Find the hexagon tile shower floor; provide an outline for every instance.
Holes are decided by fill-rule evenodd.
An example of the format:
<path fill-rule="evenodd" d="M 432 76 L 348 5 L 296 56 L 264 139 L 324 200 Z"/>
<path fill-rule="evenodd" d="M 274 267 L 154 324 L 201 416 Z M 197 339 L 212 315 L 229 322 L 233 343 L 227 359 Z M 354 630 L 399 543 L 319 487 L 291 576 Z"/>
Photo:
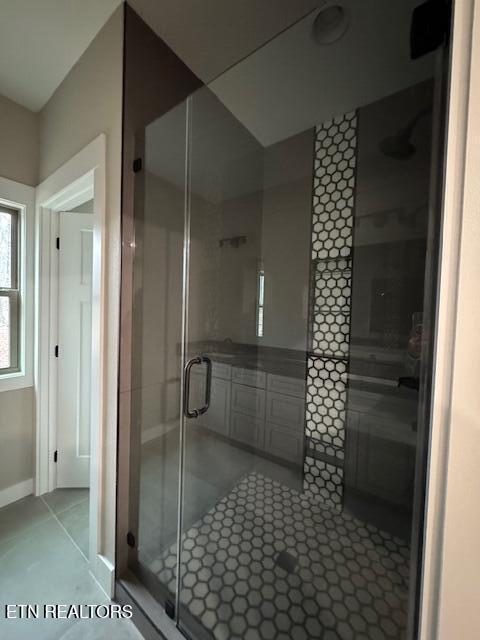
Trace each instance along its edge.
<path fill-rule="evenodd" d="M 405 634 L 408 589 L 409 549 L 405 542 L 351 516 L 323 506 L 306 495 L 257 473 L 252 473 L 240 482 L 183 536 L 181 592 L 181 602 L 193 616 L 199 620 L 215 640 L 400 640 Z M 172 544 L 150 567 L 173 593 L 175 588 L 176 544 Z"/>

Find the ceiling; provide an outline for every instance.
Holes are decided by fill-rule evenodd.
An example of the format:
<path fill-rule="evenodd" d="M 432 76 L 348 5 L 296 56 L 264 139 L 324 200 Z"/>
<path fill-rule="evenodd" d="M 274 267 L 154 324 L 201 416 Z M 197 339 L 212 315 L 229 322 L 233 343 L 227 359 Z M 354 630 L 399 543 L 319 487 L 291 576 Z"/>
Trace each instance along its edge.
<path fill-rule="evenodd" d="M 412 10 L 419 0 L 349 0 L 341 0 L 350 10 L 349 29 L 339 42 L 326 46 L 318 46 L 311 36 L 313 23 L 318 11 L 310 12 L 263 46 L 257 47 L 249 57 L 240 56 L 241 42 L 230 43 L 225 51 L 219 43 L 223 38 L 213 28 L 210 35 L 220 48 L 215 54 L 204 30 L 205 43 L 197 42 L 199 60 L 190 49 L 188 39 L 167 28 L 168 19 L 162 29 L 169 34 L 169 44 L 204 80 L 206 72 L 217 77 L 193 96 L 192 148 L 201 151 L 201 162 L 198 155 L 193 158 L 192 189 L 208 199 L 215 199 L 216 194 L 231 197 L 257 189 L 258 175 L 257 158 L 263 149 L 313 127 L 337 115 L 371 104 L 432 77 L 435 67 L 434 53 L 414 61 L 410 60 L 409 41 Z M 146 165 L 151 172 L 183 188 L 185 119 L 184 105 L 176 110 L 148 127 L 146 139 Z M 227 66 L 233 55 L 244 58 L 219 76 L 220 65 Z M 252 24 L 257 25 L 257 37 L 267 35 L 252 17 Z M 403 124 L 398 113 L 398 128 Z M 132 0 L 136 3 L 146 0 Z"/>
<path fill-rule="evenodd" d="M 121 0 L 0 0 L 0 94 L 5 96 L 35 112 L 41 109 L 85 50 Z"/>
<path fill-rule="evenodd" d="M 129 0 L 128 3 L 175 52 L 202 81 L 208 82 L 311 11 L 324 4 L 325 0 Z"/>
<path fill-rule="evenodd" d="M 0 0 L 0 94 L 5 96 L 35 112 L 42 108 L 122 0 Z M 271 2 L 247 0 L 128 0 L 130 4 L 203 81 L 207 82 L 317 7 L 326 0 L 275 0 L 273 11 Z"/>
<path fill-rule="evenodd" d="M 343 37 L 335 43 L 327 46 L 318 45 L 311 36 L 316 11 L 309 15 L 211 83 L 210 88 L 231 112 L 263 146 L 268 146 L 331 118 L 371 103 L 431 77 L 433 72 L 432 56 L 428 55 L 416 60 L 410 60 L 410 28 L 412 11 L 420 0 L 342 0 L 342 5 L 349 8 L 349 28 Z"/>
<path fill-rule="evenodd" d="M 341 0 L 341 4 L 349 10 L 349 29 L 339 41 L 327 46 L 318 45 L 311 36 L 313 22 L 320 8 L 333 0 L 243 0 L 237 3 L 230 0 L 128 0 L 130 4 L 191 69 L 203 80 L 230 111 L 263 146 L 268 146 L 334 116 L 370 103 L 432 76 L 432 54 L 413 61 L 410 57 L 409 45 L 412 10 L 421 0 Z"/>
<path fill-rule="evenodd" d="M 201 0 L 129 0 L 130 4 L 204 82 L 212 81 L 211 88 L 220 100 L 262 145 L 266 146 L 315 124 L 334 114 L 365 104 L 428 77 L 432 66 L 428 56 L 413 62 L 408 59 L 409 23 L 412 9 L 420 0 L 343 0 L 351 9 L 350 28 L 342 39 L 331 46 L 318 46 L 311 37 L 312 23 L 318 9 L 327 0 Z M 40 110 L 84 51 L 121 0 L 0 0 L 0 93 L 34 111 Z"/>

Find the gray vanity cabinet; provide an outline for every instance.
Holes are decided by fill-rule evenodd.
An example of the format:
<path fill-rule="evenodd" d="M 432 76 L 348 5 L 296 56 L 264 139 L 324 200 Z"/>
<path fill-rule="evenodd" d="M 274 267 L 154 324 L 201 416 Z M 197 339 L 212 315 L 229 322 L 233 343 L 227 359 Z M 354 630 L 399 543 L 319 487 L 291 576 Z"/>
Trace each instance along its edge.
<path fill-rule="evenodd" d="M 305 410 L 304 397 L 305 389 L 304 380 L 252 370 L 241 369 L 234 367 L 232 371 L 232 391 L 231 438 L 238 440 L 262 450 L 273 456 L 301 464 L 303 455 L 304 414 Z"/>
<path fill-rule="evenodd" d="M 301 431 L 304 421 L 304 402 L 302 398 L 298 398 L 274 392 L 267 392 L 266 417 L 266 421 L 288 428 L 297 433 Z"/>
<path fill-rule="evenodd" d="M 303 458 L 303 437 L 297 433 L 288 428 L 282 427 L 266 421 L 265 427 L 264 450 L 277 457 L 297 463 L 301 465 Z"/>
<path fill-rule="evenodd" d="M 264 389 L 259 389 L 255 387 L 251 387 L 241 384 L 234 383 L 232 385 L 232 402 L 231 407 L 232 411 L 253 417 L 262 421 L 265 419 L 265 393 Z"/>
<path fill-rule="evenodd" d="M 224 436 L 229 436 L 230 428 L 230 424 L 231 366 L 221 363 L 214 362 L 212 368 L 212 375 L 210 405 L 208 411 L 198 419 L 200 425 Z M 191 375 L 190 407 L 197 407 L 202 405 L 205 394 L 205 372 L 195 371 Z"/>
<path fill-rule="evenodd" d="M 205 415 L 205 426 L 211 430 L 225 436 L 229 436 L 230 426 L 230 406 L 231 384 L 229 380 L 224 380 L 212 376 L 211 399 L 210 406 L 208 411 Z"/>
<path fill-rule="evenodd" d="M 414 477 L 416 433 L 412 428 L 412 421 L 407 417 L 409 412 L 399 403 L 392 402 L 390 407 L 383 404 L 380 411 L 370 399 L 354 393 L 350 396 L 355 410 L 349 410 L 347 414 L 347 454 L 345 468 L 345 484 L 365 494 L 374 495 L 397 505 L 410 506 Z"/>
<path fill-rule="evenodd" d="M 260 370 L 250 369 L 214 362 L 212 369 L 212 379 L 211 398 L 209 410 L 202 416 L 198 418 L 198 424 L 230 439 L 249 446 L 281 459 L 301 464 L 303 457 L 305 406 L 305 380 L 267 373 Z M 205 372 L 193 370 L 191 379 L 190 407 L 200 406 L 204 397 L 205 383 Z"/>
<path fill-rule="evenodd" d="M 264 449 L 265 399 L 266 373 L 258 370 L 232 367 L 231 421 L 230 438 L 259 449 Z"/>
<path fill-rule="evenodd" d="M 264 421 L 257 419 L 252 416 L 233 411 L 232 410 L 230 420 L 230 435 L 231 439 L 235 440 L 258 449 L 263 449 L 264 437 Z"/>
<path fill-rule="evenodd" d="M 273 374 L 269 374 L 267 384 L 266 424 L 265 429 L 265 442 L 264 449 L 273 455 L 296 463 L 301 464 L 303 459 L 305 409 L 305 383 L 303 379 L 287 377 Z"/>

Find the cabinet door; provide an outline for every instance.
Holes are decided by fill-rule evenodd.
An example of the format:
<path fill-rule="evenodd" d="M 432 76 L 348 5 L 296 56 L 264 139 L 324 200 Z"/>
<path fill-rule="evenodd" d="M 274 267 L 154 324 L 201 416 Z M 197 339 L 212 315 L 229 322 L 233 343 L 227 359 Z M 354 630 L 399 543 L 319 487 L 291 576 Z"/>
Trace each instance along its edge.
<path fill-rule="evenodd" d="M 212 373 L 213 377 L 217 378 L 221 378 L 225 380 L 231 380 L 231 365 L 223 363 L 212 361 Z"/>
<path fill-rule="evenodd" d="M 280 458 L 301 464 L 303 457 L 303 432 L 296 433 L 290 429 L 286 428 L 267 422 L 265 425 L 264 450 L 268 453 Z"/>
<path fill-rule="evenodd" d="M 263 449 L 264 443 L 264 429 L 265 423 L 262 421 L 254 418 L 254 417 L 232 411 L 230 418 L 230 437 L 243 443 L 259 449 Z"/>
<path fill-rule="evenodd" d="M 296 396 L 294 397 L 305 398 L 305 379 L 295 378 L 274 374 L 268 374 L 267 379 L 267 390 L 285 395 Z"/>
<path fill-rule="evenodd" d="M 264 389 L 266 385 L 266 373 L 263 371 L 253 369 L 249 369 L 238 367 L 232 367 L 232 381 L 241 384 Z"/>
<path fill-rule="evenodd" d="M 303 399 L 272 392 L 268 392 L 267 396 L 266 419 L 272 423 L 286 427 L 298 432 L 303 430 L 305 418 L 305 404 Z"/>
<path fill-rule="evenodd" d="M 411 504 L 414 476 L 415 449 L 412 445 L 385 436 L 392 431 L 391 421 L 369 414 L 361 414 L 358 427 L 357 462 L 357 488 L 364 492 L 373 494 L 395 503 L 407 506 Z M 398 429 L 410 429 L 409 424 L 397 424 Z"/>
<path fill-rule="evenodd" d="M 204 426 L 211 430 L 223 435 L 228 436 L 229 432 L 230 414 L 230 397 L 231 385 L 229 381 L 214 377 L 212 380 L 210 405 L 208 410 L 204 416 Z"/>
<path fill-rule="evenodd" d="M 261 389 L 233 383 L 232 386 L 232 410 L 261 420 L 265 420 L 265 391 Z"/>

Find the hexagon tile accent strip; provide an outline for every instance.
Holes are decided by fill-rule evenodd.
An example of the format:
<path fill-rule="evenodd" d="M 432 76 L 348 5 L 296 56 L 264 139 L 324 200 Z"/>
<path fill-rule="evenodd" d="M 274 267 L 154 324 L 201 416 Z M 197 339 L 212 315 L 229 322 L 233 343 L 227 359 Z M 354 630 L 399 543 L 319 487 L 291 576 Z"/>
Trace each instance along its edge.
<path fill-rule="evenodd" d="M 230 493 L 184 534 L 182 541 L 181 603 L 201 624 L 208 637 L 217 640 L 400 640 L 405 637 L 408 597 L 409 549 L 404 541 L 344 513 L 337 513 L 289 487 L 255 472 L 239 482 Z M 152 564 L 151 568 L 172 593 L 175 589 L 176 543 Z"/>
<path fill-rule="evenodd" d="M 351 301 L 351 257 L 353 230 L 357 129 L 357 112 L 350 112 L 323 123 L 316 128 L 313 193 L 312 246 L 312 259 L 310 297 L 310 339 L 308 365 L 306 415 L 306 441 L 304 465 L 304 487 L 306 492 L 332 507 L 341 509 L 343 500 L 343 472 L 346 405 L 346 376 L 348 363 Z"/>

